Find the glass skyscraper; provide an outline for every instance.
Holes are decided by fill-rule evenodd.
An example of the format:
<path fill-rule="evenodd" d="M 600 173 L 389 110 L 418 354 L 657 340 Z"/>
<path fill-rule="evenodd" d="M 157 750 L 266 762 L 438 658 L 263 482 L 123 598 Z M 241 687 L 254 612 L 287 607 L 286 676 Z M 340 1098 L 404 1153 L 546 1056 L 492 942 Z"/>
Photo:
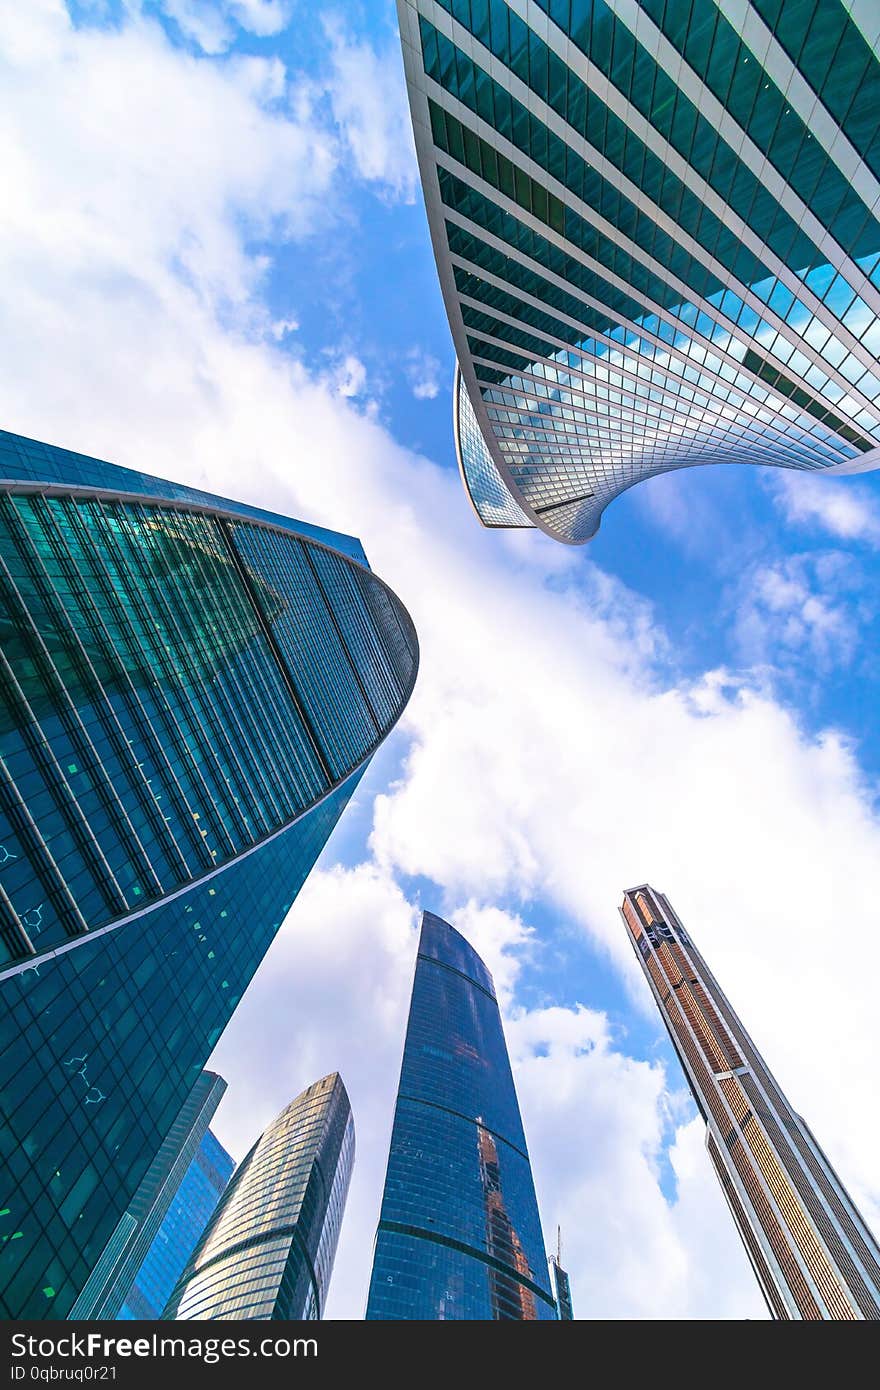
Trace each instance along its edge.
<path fill-rule="evenodd" d="M 573 1320 L 573 1309 L 569 1275 L 556 1258 L 551 1258 L 550 1263 L 557 1308 L 557 1315 L 560 1320 Z"/>
<path fill-rule="evenodd" d="M 441 918 L 424 912 L 366 1315 L 369 1320 L 537 1320 L 557 1317 L 528 1153 L 491 973 L 467 941 Z"/>
<path fill-rule="evenodd" d="M 707 1150 L 773 1318 L 786 1320 L 880 1320 L 880 1249 L 804 1120 L 793 1110 L 665 895 L 643 885 L 625 893 L 621 910 L 626 928 L 706 1126 Z"/>
<path fill-rule="evenodd" d="M 273 1122 L 243 1160 L 166 1307 L 165 1318 L 177 1320 L 210 1320 L 317 1319 L 323 1315 L 354 1159 L 354 1124 L 347 1092 L 339 1075 L 334 1072 L 307 1088 Z"/>
<path fill-rule="evenodd" d="M 552 1280 L 552 1285 L 555 1295 L 558 1320 L 574 1320 L 573 1308 L 569 1275 L 562 1265 L 562 1253 L 561 1228 L 557 1229 L 557 1249 L 550 1259 L 550 1268 Z"/>
<path fill-rule="evenodd" d="M 834 473 L 854 473 L 880 466 L 880 138 L 874 113 L 880 96 L 880 28 L 875 5 L 821 0 L 512 0 L 397 0 L 419 164 L 436 260 L 461 374 L 456 384 L 456 435 L 462 476 L 477 514 L 487 526 L 534 526 L 567 543 L 590 539 L 609 500 L 647 476 L 693 464 L 747 462 Z"/>
<path fill-rule="evenodd" d="M 166 1215 L 159 1228 L 127 1293 L 119 1315 L 119 1319 L 159 1319 L 233 1172 L 234 1162 L 210 1129 L 204 1136 L 173 1198 Z"/>
<path fill-rule="evenodd" d="M 126 1296 L 168 1212 L 177 1191 L 197 1153 L 226 1088 L 226 1082 L 214 1073 L 206 1071 L 201 1073 L 175 1119 L 151 1165 L 121 1220 L 114 1240 L 108 1244 L 69 1315 L 72 1319 L 113 1319 L 119 1316 Z M 158 1313 L 144 1316 L 158 1316 L 164 1306 L 164 1299 Z"/>
<path fill-rule="evenodd" d="M 9 434 L 0 437 L 0 582 L 4 599 L 0 659 L 0 1183 L 0 1317 L 66 1318 L 108 1246 L 108 1260 L 126 1236 L 125 1212 L 247 985 L 373 754 L 402 711 L 416 678 L 416 634 L 402 604 L 370 570 L 357 540 Z"/>

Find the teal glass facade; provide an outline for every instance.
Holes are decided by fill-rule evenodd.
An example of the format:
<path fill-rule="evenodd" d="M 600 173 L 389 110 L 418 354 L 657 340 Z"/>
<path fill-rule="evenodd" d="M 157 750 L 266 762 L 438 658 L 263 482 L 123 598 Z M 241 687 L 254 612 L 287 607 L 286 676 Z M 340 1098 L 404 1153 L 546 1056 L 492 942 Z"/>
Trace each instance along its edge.
<path fill-rule="evenodd" d="M 847 11 L 838 0 L 745 0 L 734 8 L 713 0 L 398 0 L 405 65 L 422 180 L 440 278 L 462 374 L 457 393 L 459 460 L 470 497 L 484 525 L 533 525 L 570 544 L 590 539 L 609 500 L 647 476 L 689 465 L 738 461 L 846 474 L 880 466 L 880 172 L 872 104 L 880 87 L 880 32 L 868 6 Z M 486 447 L 463 448 L 471 415 Z M 499 482 L 511 497 L 513 514 L 499 507 Z"/>
<path fill-rule="evenodd" d="M 335 1072 L 314 1083 L 293 1100 L 258 1140 L 238 1169 L 168 1303 L 164 1317 L 175 1320 L 310 1320 L 323 1316 L 354 1161 L 355 1143 L 354 1123 L 347 1093 L 340 1076 Z"/>
<path fill-rule="evenodd" d="M 0 1104 L 0 1314 L 9 1317 L 68 1317 L 254 971 L 376 749 L 407 702 L 419 654 L 411 621 L 396 597 L 370 572 L 358 542 L 314 528 L 7 434 L 0 434 L 0 581 L 3 587 L 0 755 Z"/>
<path fill-rule="evenodd" d="M 143 1179 L 69 1314 L 74 1320 L 113 1319 L 119 1317 L 124 1301 L 186 1175 L 208 1130 L 208 1126 L 226 1089 L 226 1082 L 215 1073 L 203 1071 L 181 1107 Z"/>
<path fill-rule="evenodd" d="M 119 1315 L 120 1320 L 155 1320 L 160 1318 L 176 1283 L 214 1211 L 233 1172 L 234 1163 L 212 1131 L 208 1130 L 191 1162 L 122 1305 Z"/>
<path fill-rule="evenodd" d="M 556 1317 L 529 1158 L 491 974 L 464 938 L 443 920 L 426 911 L 423 920 L 366 1315 L 369 1320 L 542 1320 Z"/>

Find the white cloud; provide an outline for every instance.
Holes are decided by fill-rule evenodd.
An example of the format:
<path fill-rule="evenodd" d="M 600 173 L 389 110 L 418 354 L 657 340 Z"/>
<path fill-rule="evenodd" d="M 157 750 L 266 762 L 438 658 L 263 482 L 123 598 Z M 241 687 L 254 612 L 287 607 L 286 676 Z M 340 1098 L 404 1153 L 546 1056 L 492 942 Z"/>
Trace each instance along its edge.
<path fill-rule="evenodd" d="M 271 333 L 276 342 L 281 342 L 284 338 L 298 330 L 300 326 L 299 321 L 294 318 L 284 318 L 274 321 L 271 325 Z"/>
<path fill-rule="evenodd" d="M 279 65 L 212 64 L 170 47 L 157 25 L 134 19 L 116 33 L 73 30 L 60 4 L 47 1 L 0 12 L 0 151 L 6 179 L 0 217 L 5 322 L 0 344 L 0 418 L 7 427 L 360 534 L 373 564 L 410 606 L 423 643 L 419 687 L 394 742 L 403 771 L 374 807 L 374 865 L 314 875 L 220 1048 L 232 1085 L 221 1132 L 242 1149 L 299 1088 L 340 1063 L 356 1105 L 360 1160 L 333 1294 L 337 1314 L 359 1315 L 378 1204 L 414 949 L 413 913 L 395 882 L 401 873 L 424 875 L 492 957 L 506 992 L 539 942 L 527 934 L 530 896 L 583 933 L 566 941 L 572 977 L 588 984 L 589 945 L 615 963 L 647 1018 L 656 1018 L 615 912 L 622 887 L 648 878 L 668 893 L 779 1076 L 871 1218 L 880 1120 L 871 1105 L 876 996 L 868 970 L 856 969 L 877 911 L 872 868 L 880 859 L 880 824 L 849 740 L 831 729 L 816 738 L 754 682 L 715 671 L 683 684 L 651 605 L 596 568 L 586 551 L 572 557 L 533 537 L 495 538 L 473 524 L 454 475 L 401 448 L 380 424 L 339 393 L 328 372 L 311 371 L 278 348 L 260 291 L 263 263 L 247 250 L 256 232 L 304 238 L 326 223 L 336 151 L 302 96 L 279 108 Z M 669 1283 L 666 1316 L 713 1306 L 728 1315 L 745 1306 L 727 1216 L 689 1127 L 672 1150 L 679 1195 L 671 1208 L 657 1186 L 664 1134 L 680 1119 L 658 1067 L 628 1056 L 603 1017 L 588 1009 L 515 1014 L 510 1023 L 528 1132 L 549 1228 L 562 1218 L 580 1308 L 636 1314 Z M 493 913 L 502 892 L 522 909 Z M 378 789 L 367 775 L 362 802 Z"/>
<path fill-rule="evenodd" d="M 270 36 L 283 30 L 289 22 L 292 12 L 291 0 L 192 0 L 159 0 L 165 14 L 177 24 L 182 34 L 201 48 L 206 54 L 215 55 L 226 52 L 235 40 L 238 30 L 244 30 L 258 36 Z"/>
<path fill-rule="evenodd" d="M 338 18 L 326 22 L 332 63 L 328 87 L 334 118 L 348 146 L 354 164 L 361 177 L 380 186 L 387 197 L 407 202 L 414 202 L 417 176 L 413 138 L 403 78 L 399 40 L 394 33 L 381 53 L 365 40 L 356 40 L 348 35 Z"/>
<path fill-rule="evenodd" d="M 810 528 L 824 530 L 844 540 L 861 541 L 876 547 L 880 545 L 880 499 L 876 488 L 870 481 L 836 480 L 780 469 L 769 483 L 775 503 L 790 522 Z"/>
<path fill-rule="evenodd" d="M 675 1318 L 764 1316 L 763 1302 L 726 1211 L 722 1195 L 705 1157 L 693 1151 L 702 1141 L 702 1121 L 679 1128 L 671 1152 L 676 1181 L 675 1202 L 667 1203 L 656 1179 L 669 1102 L 662 1067 L 630 1058 L 613 1047 L 606 1016 L 579 1006 L 575 1009 L 548 1008 L 521 1014 L 507 1026 L 548 1244 L 552 1249 L 557 1224 L 563 1228 L 564 1262 L 571 1275 L 576 1316 L 587 1318 Z"/>
<path fill-rule="evenodd" d="M 24 288 L 73 272 L 76 294 L 103 290 L 102 303 L 115 306 L 122 340 L 139 312 L 155 316 L 157 300 L 170 302 L 186 285 L 215 309 L 224 298 L 243 309 L 266 264 L 246 251 L 243 236 L 264 237 L 279 229 L 298 237 L 327 222 L 326 196 L 336 164 L 333 143 L 316 122 L 284 115 L 276 106 L 285 76 L 278 60 L 251 58 L 218 66 L 171 48 L 157 24 L 133 19 L 123 30 L 74 30 L 62 5 L 45 0 L 39 9 L 7 10 L 0 20 L 0 62 L 5 96 L 0 147 L 7 179 L 0 215 L 0 245 L 8 272 L 19 276 Z M 76 329 L 76 305 L 62 304 L 54 330 Z M 52 71 L 52 101 L 45 100 L 44 77 Z M 89 282 L 90 274 L 100 274 L 101 286 Z"/>
<path fill-rule="evenodd" d="M 404 369 L 414 397 L 418 399 L 435 399 L 439 393 L 441 388 L 441 364 L 433 355 L 415 346 L 407 354 Z"/>
<path fill-rule="evenodd" d="M 228 6 L 205 4 L 203 0 L 161 0 L 161 7 L 165 14 L 176 23 L 182 34 L 200 47 L 205 53 L 213 55 L 225 52 L 235 39 L 235 29 L 228 19 Z"/>
<path fill-rule="evenodd" d="M 330 380 L 332 388 L 335 394 L 343 398 L 351 398 L 363 396 L 368 376 L 365 365 L 355 354 L 345 353 L 330 373 Z"/>
<path fill-rule="evenodd" d="M 266 37 L 279 33 L 290 23 L 294 7 L 293 0 L 230 0 L 229 7 L 239 25 L 244 29 L 258 36 Z"/>
<path fill-rule="evenodd" d="M 738 585 L 733 635 L 745 661 L 780 666 L 794 658 L 807 660 L 814 674 L 848 666 L 859 649 L 859 637 L 871 611 L 870 605 L 859 593 L 860 579 L 851 557 L 841 552 L 818 552 L 786 557 L 771 563 L 759 565 Z"/>

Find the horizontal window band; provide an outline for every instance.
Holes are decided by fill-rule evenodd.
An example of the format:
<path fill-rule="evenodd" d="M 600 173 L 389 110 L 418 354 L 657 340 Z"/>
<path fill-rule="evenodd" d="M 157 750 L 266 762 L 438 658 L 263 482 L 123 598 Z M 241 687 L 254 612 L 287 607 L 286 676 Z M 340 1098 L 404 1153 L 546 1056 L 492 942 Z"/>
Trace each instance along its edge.
<path fill-rule="evenodd" d="M 412 1104 L 422 1105 L 463 1120 L 468 1123 L 479 1127 L 503 1143 L 521 1157 L 524 1161 L 528 1162 L 528 1155 L 508 1138 L 480 1121 L 476 1117 L 419 1096 L 415 1096 L 401 1091 L 398 1096 L 399 1101 L 404 1100 Z"/>
<path fill-rule="evenodd" d="M 752 349 L 748 349 L 745 356 L 744 365 L 780 394 L 787 398 L 832 429 L 862 452 L 868 452 L 876 446 L 818 400 L 781 372 L 768 360 Z"/>
<path fill-rule="evenodd" d="M 542 514 L 567 506 L 584 502 L 591 499 L 596 495 L 592 492 L 588 492 L 579 496 L 568 498 L 562 501 L 543 505 L 534 508 L 537 514 Z"/>
<path fill-rule="evenodd" d="M 436 966 L 449 972 L 464 980 L 482 993 L 497 1006 L 497 1000 L 494 994 L 466 973 L 432 956 L 419 953 L 417 960 Z"/>
<path fill-rule="evenodd" d="M 507 1265 L 485 1252 L 453 1238 L 403 1223 L 385 1220 L 380 1220 L 378 1230 L 425 1240 L 444 1246 L 466 1255 L 502 1273 L 537 1296 L 550 1307 L 555 1309 L 556 1305 L 551 1295 L 532 1280 L 526 1277 L 513 1267 Z"/>

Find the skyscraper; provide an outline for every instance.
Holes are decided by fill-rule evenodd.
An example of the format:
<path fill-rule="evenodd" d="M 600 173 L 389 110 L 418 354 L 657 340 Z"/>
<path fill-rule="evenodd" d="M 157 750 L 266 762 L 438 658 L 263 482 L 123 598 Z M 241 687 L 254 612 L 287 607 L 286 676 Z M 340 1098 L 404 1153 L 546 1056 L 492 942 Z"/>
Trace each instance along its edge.
<path fill-rule="evenodd" d="M 349 1099 L 341 1078 L 334 1072 L 307 1088 L 281 1113 L 244 1158 L 169 1301 L 164 1317 L 177 1320 L 256 1319 L 316 1319 L 323 1315 L 354 1159 L 355 1135 Z"/>
<path fill-rule="evenodd" d="M 205 1070 L 200 1075 L 174 1121 L 118 1226 L 115 1240 L 108 1244 L 69 1315 L 72 1319 L 114 1319 L 119 1315 L 128 1292 L 164 1220 L 176 1193 L 199 1149 L 215 1111 L 226 1089 L 226 1082 L 218 1075 Z"/>
<path fill-rule="evenodd" d="M 159 1228 L 127 1293 L 119 1315 L 119 1319 L 159 1319 L 225 1189 L 236 1165 L 210 1129 L 204 1136 L 173 1198 L 166 1215 Z"/>
<path fill-rule="evenodd" d="M 0 666 L 0 1026 L 0 1316 L 66 1318 L 104 1251 L 124 1240 L 127 1208 L 255 970 L 375 751 L 406 704 L 416 674 L 418 650 L 413 626 L 398 599 L 370 571 L 357 540 L 12 435 L 0 433 L 0 582 L 4 604 Z"/>
<path fill-rule="evenodd" d="M 424 912 L 366 1315 L 370 1320 L 552 1320 L 556 1315 L 526 1143 L 491 975 L 468 942 L 442 919 Z"/>
<path fill-rule="evenodd" d="M 873 115 L 880 92 L 880 34 L 874 6 L 831 3 L 781 4 L 776 0 L 683 4 L 651 0 L 397 0 L 405 65 L 419 164 L 437 266 L 462 378 L 456 382 L 457 444 L 464 482 L 478 515 L 487 526 L 534 526 L 567 543 L 582 543 L 594 535 L 607 502 L 646 476 L 690 465 L 729 462 L 770 464 L 825 473 L 854 473 L 880 465 L 880 140 Z"/>
<path fill-rule="evenodd" d="M 573 1310 L 569 1276 L 556 1258 L 550 1260 L 557 1310 L 557 1317 L 561 1320 L 573 1320 Z"/>
<path fill-rule="evenodd" d="M 569 1275 L 562 1265 L 561 1236 L 561 1230 L 558 1234 L 557 1252 L 550 1257 L 550 1266 L 552 1278 L 552 1284 L 555 1296 L 558 1320 L 573 1320 L 573 1308 Z"/>
<path fill-rule="evenodd" d="M 803 1119 L 794 1112 L 665 896 L 645 885 L 625 892 L 621 911 L 631 940 L 706 1125 L 706 1147 L 773 1318 L 804 1320 L 880 1319 L 880 1249 Z"/>

